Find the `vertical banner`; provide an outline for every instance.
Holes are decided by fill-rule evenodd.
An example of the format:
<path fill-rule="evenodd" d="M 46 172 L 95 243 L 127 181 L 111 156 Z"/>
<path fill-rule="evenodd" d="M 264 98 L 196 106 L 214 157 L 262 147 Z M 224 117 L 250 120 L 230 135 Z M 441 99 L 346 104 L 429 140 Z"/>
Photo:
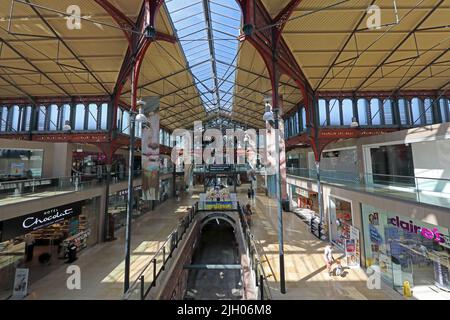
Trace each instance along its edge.
<path fill-rule="evenodd" d="M 280 95 L 279 100 L 279 150 L 280 168 L 281 190 L 281 200 L 287 200 L 287 185 L 286 164 L 286 157 L 285 138 L 285 134 L 284 121 L 282 117 L 283 115 L 283 97 L 284 96 Z"/>
<path fill-rule="evenodd" d="M 159 141 L 159 130 L 160 132 L 159 124 L 160 120 L 159 109 L 159 97 L 144 97 L 145 104 L 143 107 L 143 112 L 149 121 L 142 124 L 142 167 L 143 171 L 142 184 L 142 199 L 147 201 L 152 200 L 159 200 L 159 172 L 160 164 Z"/>

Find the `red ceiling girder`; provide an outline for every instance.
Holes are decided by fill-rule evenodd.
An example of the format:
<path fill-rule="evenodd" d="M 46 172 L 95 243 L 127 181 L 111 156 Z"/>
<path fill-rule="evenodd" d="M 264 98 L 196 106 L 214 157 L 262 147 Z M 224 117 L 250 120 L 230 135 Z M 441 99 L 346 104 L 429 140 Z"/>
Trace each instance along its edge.
<path fill-rule="evenodd" d="M 281 36 L 281 34 L 287 21 L 290 17 L 295 9 L 302 1 L 303 0 L 291 0 L 280 12 L 273 20 L 277 25 L 277 29 L 279 30 L 277 33 L 277 37 L 276 41 L 278 41 Z"/>
<path fill-rule="evenodd" d="M 165 0 L 144 0 L 143 4 L 136 22 L 133 21 L 124 15 L 122 12 L 105 0 L 96 0 L 114 19 L 120 26 L 127 25 L 127 29 L 134 30 L 129 32 L 125 32 L 129 45 L 116 81 L 113 96 L 113 116 L 112 129 L 115 130 L 117 119 L 117 109 L 119 104 L 121 93 L 128 78 L 132 75 L 134 76 L 131 104 L 131 109 L 136 110 L 136 99 L 137 85 L 139 77 L 140 68 L 146 52 L 151 42 L 156 41 L 166 41 L 174 44 L 177 40 L 174 36 L 156 31 L 154 39 L 144 36 L 147 26 L 155 27 L 156 19 L 158 13 L 161 6 Z"/>
<path fill-rule="evenodd" d="M 130 45 L 131 41 L 131 36 L 132 32 L 131 32 L 134 28 L 134 22 L 129 18 L 121 11 L 113 5 L 107 0 L 95 0 L 95 2 L 101 6 L 115 21 L 122 29 Z"/>

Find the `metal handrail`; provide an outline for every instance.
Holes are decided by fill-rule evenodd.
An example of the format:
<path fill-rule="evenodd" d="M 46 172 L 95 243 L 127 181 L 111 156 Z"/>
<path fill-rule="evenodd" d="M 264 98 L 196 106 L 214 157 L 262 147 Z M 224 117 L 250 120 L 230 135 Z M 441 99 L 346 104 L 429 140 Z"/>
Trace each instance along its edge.
<path fill-rule="evenodd" d="M 252 252 L 250 247 L 252 247 L 256 257 L 256 264 L 255 269 L 256 283 L 260 283 L 258 286 L 260 290 L 260 299 L 262 300 L 266 299 L 270 300 L 272 299 L 272 295 L 270 291 L 270 287 L 267 282 L 267 276 L 262 265 L 261 261 L 262 261 L 260 256 L 254 239 L 254 235 L 250 232 L 250 228 L 248 224 L 242 211 L 242 207 L 238 204 L 238 210 L 241 223 L 247 241 L 247 245 L 250 253 Z M 267 296 L 264 296 L 264 288 L 267 288 Z M 261 273 L 259 277 L 256 269 L 259 269 Z M 252 265 L 254 260 L 250 259 Z M 264 282 L 266 284 L 264 287 Z"/>
<path fill-rule="evenodd" d="M 188 215 L 183 218 L 178 225 L 169 235 L 164 242 L 141 271 L 128 290 L 124 295 L 124 300 L 129 299 L 138 286 L 140 286 L 140 299 L 143 300 L 147 297 L 152 287 L 156 286 L 156 282 L 161 272 L 165 270 L 166 263 L 172 255 L 174 251 L 177 247 L 184 234 L 185 234 L 198 211 L 197 209 L 197 205 L 192 205 L 188 214 Z M 153 268 L 153 276 L 152 281 L 148 289 L 145 289 L 145 279 L 144 274 L 152 264 Z M 162 253 L 163 257 L 163 262 L 161 267 L 157 271 L 157 258 Z M 166 252 L 166 247 L 169 243 L 173 244 L 170 248 L 169 252 Z M 180 227 L 183 227 L 183 231 L 179 232 Z"/>
<path fill-rule="evenodd" d="M 27 183 L 25 182 L 32 183 L 37 181 L 46 180 L 70 179 L 88 177 L 90 178 L 95 177 L 106 177 L 107 173 L 98 174 L 94 173 L 91 174 L 84 174 L 67 176 L 47 177 L 43 177 L 27 179 L 10 180 L 0 181 L 0 186 L 4 184 L 6 184 Z M 112 175 L 116 175 L 121 173 L 127 176 L 128 172 L 123 171 L 119 171 L 117 172 L 113 172 L 109 173 Z M 142 173 L 142 171 L 140 170 L 135 170 L 135 175 Z"/>

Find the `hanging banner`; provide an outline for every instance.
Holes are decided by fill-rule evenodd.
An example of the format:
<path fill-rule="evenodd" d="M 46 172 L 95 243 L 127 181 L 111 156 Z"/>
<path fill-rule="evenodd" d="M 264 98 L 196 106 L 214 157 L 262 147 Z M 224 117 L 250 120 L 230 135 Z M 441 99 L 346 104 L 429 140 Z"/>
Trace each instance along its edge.
<path fill-rule="evenodd" d="M 159 136 L 160 126 L 159 103 L 159 97 L 144 97 L 145 104 L 143 107 L 143 112 L 149 121 L 142 124 L 142 166 L 143 170 L 142 185 L 142 200 L 159 200 L 159 173 L 160 163 Z"/>

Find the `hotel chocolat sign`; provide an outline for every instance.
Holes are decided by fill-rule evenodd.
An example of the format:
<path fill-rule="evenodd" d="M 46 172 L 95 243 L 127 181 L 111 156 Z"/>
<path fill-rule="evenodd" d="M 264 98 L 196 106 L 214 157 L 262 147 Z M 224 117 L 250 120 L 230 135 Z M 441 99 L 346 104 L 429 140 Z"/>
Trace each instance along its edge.
<path fill-rule="evenodd" d="M 1 236 L 2 241 L 5 241 L 21 235 L 26 234 L 32 231 L 40 229 L 61 221 L 81 214 L 82 205 L 82 201 L 40 211 L 34 213 L 4 221 L 3 224 L 3 228 Z"/>

